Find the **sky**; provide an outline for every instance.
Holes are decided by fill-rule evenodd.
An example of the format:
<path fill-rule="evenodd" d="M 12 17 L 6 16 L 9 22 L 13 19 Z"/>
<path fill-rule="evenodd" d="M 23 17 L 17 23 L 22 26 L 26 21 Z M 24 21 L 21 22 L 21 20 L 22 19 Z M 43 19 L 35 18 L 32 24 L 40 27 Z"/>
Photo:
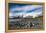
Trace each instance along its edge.
<path fill-rule="evenodd" d="M 23 17 L 32 16 L 33 16 L 33 18 L 37 17 L 41 15 L 42 15 L 42 5 L 37 5 L 25 4 L 20 4 L 10 3 L 9 6 L 9 15 L 10 17 L 15 16 L 22 16 L 23 14 Z"/>

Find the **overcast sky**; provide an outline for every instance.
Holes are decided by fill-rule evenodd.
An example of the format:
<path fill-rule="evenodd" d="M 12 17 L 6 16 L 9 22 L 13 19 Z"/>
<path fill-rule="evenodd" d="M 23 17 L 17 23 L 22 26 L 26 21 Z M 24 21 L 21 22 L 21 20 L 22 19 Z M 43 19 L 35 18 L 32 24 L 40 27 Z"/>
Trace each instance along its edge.
<path fill-rule="evenodd" d="M 35 17 L 40 16 L 38 15 L 42 15 L 42 5 L 31 5 L 19 4 L 10 4 L 9 7 L 9 11 L 10 11 L 9 15 L 10 17 L 13 16 L 22 16 L 23 14 L 23 17 L 30 16 L 28 15 Z"/>

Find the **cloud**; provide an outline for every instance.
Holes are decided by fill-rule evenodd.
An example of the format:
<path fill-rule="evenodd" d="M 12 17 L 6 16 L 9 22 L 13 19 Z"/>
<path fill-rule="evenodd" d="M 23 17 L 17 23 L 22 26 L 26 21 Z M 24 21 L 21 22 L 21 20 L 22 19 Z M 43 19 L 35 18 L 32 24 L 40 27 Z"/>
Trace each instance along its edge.
<path fill-rule="evenodd" d="M 25 12 L 26 11 L 32 10 L 39 7 L 43 7 L 40 5 L 24 5 L 26 6 L 16 7 L 10 9 L 11 12 L 18 11 L 18 12 L 21 11 Z"/>
<path fill-rule="evenodd" d="M 23 17 L 30 16 L 28 15 L 33 16 L 33 18 L 38 17 L 36 16 L 42 15 L 42 6 L 40 5 L 25 5 L 27 6 L 17 7 L 11 8 L 10 11 L 9 16 L 22 16 L 23 14 Z M 39 8 L 41 9 L 36 9 Z M 34 10 L 35 9 L 37 10 Z M 29 13 L 29 11 L 30 11 L 30 12 Z"/>

